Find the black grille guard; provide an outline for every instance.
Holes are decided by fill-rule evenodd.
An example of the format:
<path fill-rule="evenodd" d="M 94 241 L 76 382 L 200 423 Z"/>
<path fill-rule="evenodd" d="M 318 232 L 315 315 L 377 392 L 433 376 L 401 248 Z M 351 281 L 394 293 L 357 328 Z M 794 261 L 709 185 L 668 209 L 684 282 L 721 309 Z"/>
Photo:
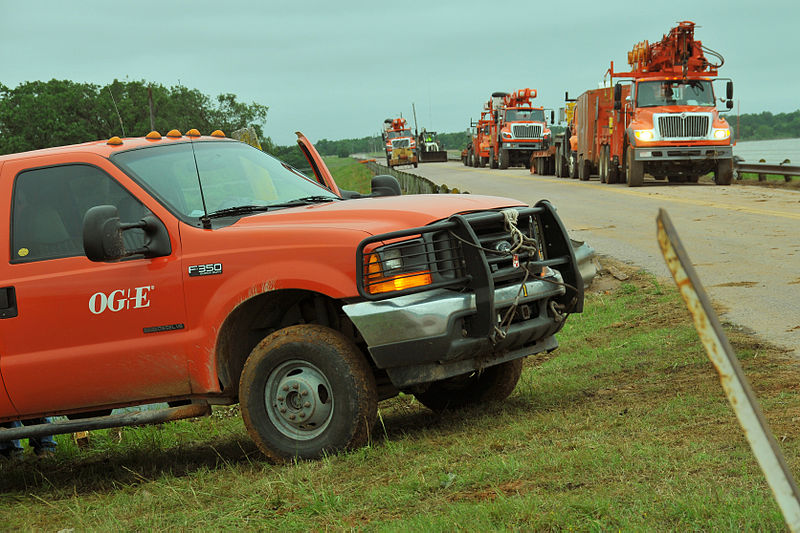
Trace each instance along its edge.
<path fill-rule="evenodd" d="M 495 280 L 504 276 L 507 282 L 509 268 L 492 270 L 490 263 L 496 263 L 496 259 L 488 259 L 485 247 L 476 231 L 476 227 L 503 224 L 504 216 L 501 210 L 451 215 L 448 219 L 424 226 L 371 236 L 361 241 L 357 249 L 357 286 L 360 296 L 367 300 L 378 301 L 440 288 L 472 291 L 475 295 L 477 314 L 475 335 L 488 335 L 494 328 L 496 311 L 494 305 Z M 425 249 L 424 253 L 428 258 L 428 264 L 438 265 L 442 262 L 436 256 L 433 243 L 424 237 L 446 232 L 464 245 L 459 247 L 461 255 L 451 260 L 460 262 L 462 268 L 448 270 L 448 277 L 434 276 L 430 284 L 387 293 L 373 294 L 367 290 L 364 253 L 367 247 L 376 243 L 389 244 L 405 237 L 419 236 Z M 552 298 L 561 311 L 568 313 L 580 313 L 583 309 L 584 285 L 575 254 L 565 227 L 552 204 L 546 200 L 541 200 L 532 207 L 515 207 L 519 214 L 518 221 L 532 220 L 543 258 L 521 257 L 517 278 L 509 281 L 521 283 L 525 277 L 525 264 L 530 271 L 537 271 L 546 266 L 556 268 L 562 276 L 565 293 Z M 529 281 L 542 278 L 530 276 Z"/>

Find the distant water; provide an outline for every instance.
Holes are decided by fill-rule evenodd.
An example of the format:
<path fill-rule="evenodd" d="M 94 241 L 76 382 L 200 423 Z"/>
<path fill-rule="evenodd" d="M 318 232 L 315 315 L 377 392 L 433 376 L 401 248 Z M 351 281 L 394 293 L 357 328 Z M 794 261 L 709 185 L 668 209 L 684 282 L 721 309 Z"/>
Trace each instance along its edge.
<path fill-rule="evenodd" d="M 800 165 L 800 138 L 788 139 L 749 141 L 738 142 L 733 151 L 734 155 L 739 157 L 750 163 L 754 163 L 759 162 L 762 158 L 767 163 L 779 163 L 788 158 L 793 165 Z"/>

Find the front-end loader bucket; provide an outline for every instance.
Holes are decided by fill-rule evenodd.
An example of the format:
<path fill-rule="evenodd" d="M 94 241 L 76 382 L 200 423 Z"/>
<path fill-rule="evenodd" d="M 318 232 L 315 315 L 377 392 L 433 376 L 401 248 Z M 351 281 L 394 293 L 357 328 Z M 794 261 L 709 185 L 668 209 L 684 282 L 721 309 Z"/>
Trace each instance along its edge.
<path fill-rule="evenodd" d="M 420 152 L 420 161 L 424 163 L 431 162 L 447 162 L 447 151 L 441 150 L 439 151 L 424 151 Z"/>

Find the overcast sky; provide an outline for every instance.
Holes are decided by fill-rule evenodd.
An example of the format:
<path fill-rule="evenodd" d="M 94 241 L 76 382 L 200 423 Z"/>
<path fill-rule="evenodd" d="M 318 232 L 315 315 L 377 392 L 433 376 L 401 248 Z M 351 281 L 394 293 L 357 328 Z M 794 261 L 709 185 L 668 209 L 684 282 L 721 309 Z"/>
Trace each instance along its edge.
<path fill-rule="evenodd" d="M 698 23 L 694 36 L 726 58 L 719 75 L 732 78 L 741 112 L 790 112 L 799 108 L 800 4 L 795 0 L 729 1 L 573 0 L 569 2 L 532 0 L 468 1 L 243 1 L 221 0 L 111 1 L 0 0 L 0 82 L 12 88 L 25 81 L 62 79 L 106 85 L 115 79 L 144 80 L 170 86 L 181 84 L 209 95 L 234 92 L 240 100 L 270 106 L 265 131 L 277 144 L 292 144 L 299 129 L 312 140 L 356 138 L 378 133 L 383 119 L 403 115 L 413 127 L 412 103 L 416 104 L 418 127 L 443 132 L 464 131 L 493 91 L 530 87 L 538 90 L 538 104 L 548 108 L 562 107 L 565 90 L 573 97 L 599 84 L 612 59 L 619 71 L 626 67 L 627 51 L 639 40 L 657 41 L 680 19 Z"/>

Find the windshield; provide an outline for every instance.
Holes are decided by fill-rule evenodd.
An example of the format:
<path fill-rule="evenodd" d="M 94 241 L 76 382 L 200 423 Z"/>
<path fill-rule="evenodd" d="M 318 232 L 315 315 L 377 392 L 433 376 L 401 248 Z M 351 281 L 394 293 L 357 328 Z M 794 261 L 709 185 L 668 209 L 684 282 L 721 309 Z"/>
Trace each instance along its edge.
<path fill-rule="evenodd" d="M 387 132 L 387 138 L 390 139 L 401 137 L 411 137 L 411 131 L 409 130 L 391 130 Z"/>
<path fill-rule="evenodd" d="M 507 109 L 505 113 L 505 121 L 509 122 L 518 121 L 533 121 L 544 122 L 544 111 L 541 109 Z"/>
<path fill-rule="evenodd" d="M 667 80 L 639 82 L 637 86 L 637 98 L 636 103 L 637 107 L 649 107 L 671 105 L 685 105 L 714 106 L 715 104 L 711 81 L 701 80 Z"/>
<path fill-rule="evenodd" d="M 111 160 L 149 191 L 164 205 L 180 218 L 194 223 L 205 214 L 201 195 L 200 182 L 208 213 L 238 206 L 266 206 L 286 203 L 304 197 L 329 197 L 334 200 L 340 198 L 286 164 L 255 148 L 239 142 L 208 141 L 154 146 L 115 154 Z"/>

